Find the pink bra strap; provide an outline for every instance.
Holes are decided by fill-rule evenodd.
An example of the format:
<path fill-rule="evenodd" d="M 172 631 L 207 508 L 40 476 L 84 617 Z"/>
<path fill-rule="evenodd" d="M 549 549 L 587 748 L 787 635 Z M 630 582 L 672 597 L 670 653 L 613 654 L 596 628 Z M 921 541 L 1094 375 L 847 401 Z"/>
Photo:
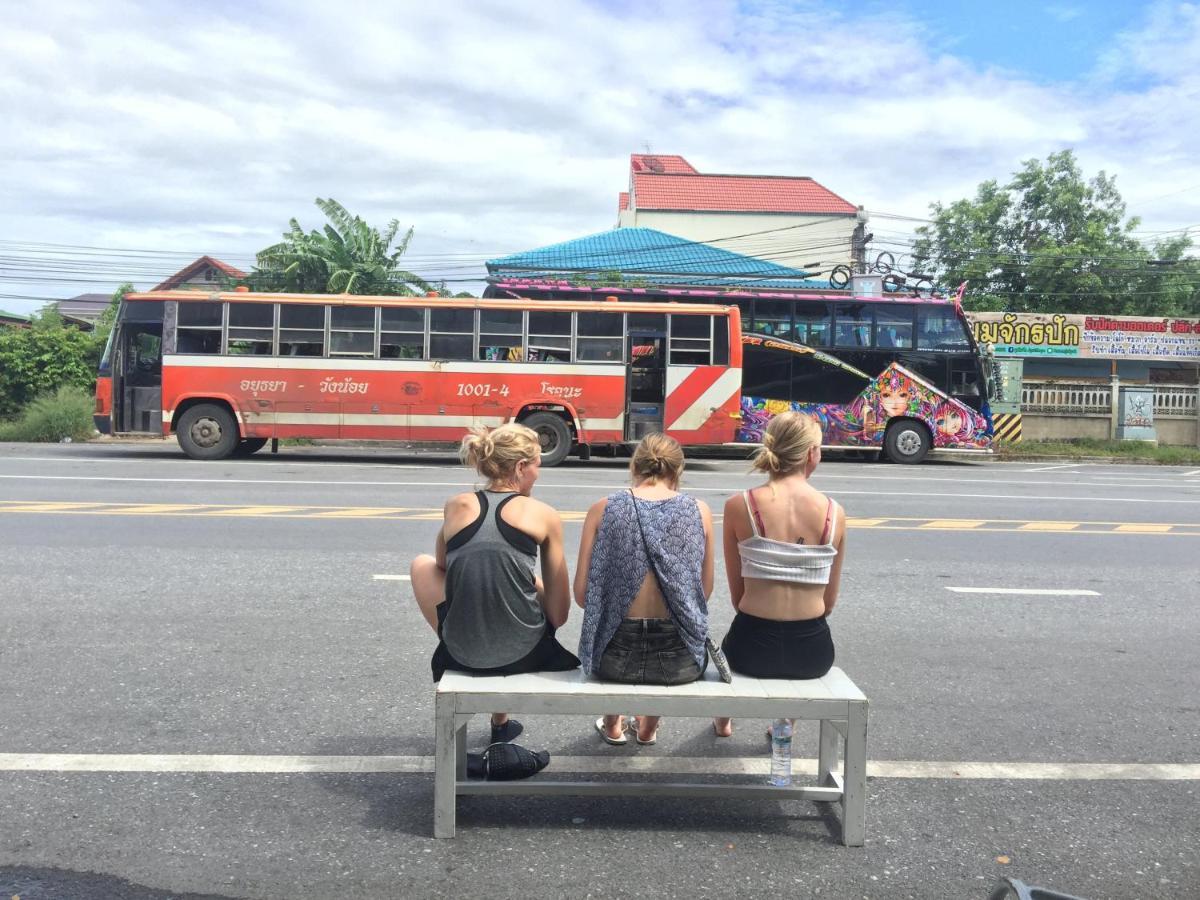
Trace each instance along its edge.
<path fill-rule="evenodd" d="M 761 537 L 765 529 L 756 502 L 753 497 L 751 489 L 743 492 L 747 507 L 751 520 L 752 528 L 755 535 Z"/>
<path fill-rule="evenodd" d="M 824 529 L 822 533 L 822 544 L 829 544 L 833 538 L 833 532 L 836 520 L 835 513 L 835 504 L 831 497 L 828 502 L 827 513 L 826 515 Z"/>

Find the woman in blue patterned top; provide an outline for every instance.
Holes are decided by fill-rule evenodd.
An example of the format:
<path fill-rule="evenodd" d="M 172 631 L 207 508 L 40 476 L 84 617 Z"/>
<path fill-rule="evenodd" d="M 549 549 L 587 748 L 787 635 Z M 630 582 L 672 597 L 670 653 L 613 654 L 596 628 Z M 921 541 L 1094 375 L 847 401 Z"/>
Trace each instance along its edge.
<path fill-rule="evenodd" d="M 634 487 L 609 496 L 590 507 L 584 525 L 574 586 L 575 600 L 585 610 L 578 653 L 585 671 L 607 681 L 638 684 L 675 685 L 698 680 L 706 667 L 707 603 L 714 581 L 714 541 L 710 507 L 677 490 L 684 465 L 683 451 L 675 439 L 656 433 L 645 436 L 636 449 L 630 466 Z M 597 721 L 595 727 L 607 743 L 626 744 L 624 717 L 608 714 Z M 639 744 L 655 743 L 659 717 L 641 715 L 634 730 Z"/>

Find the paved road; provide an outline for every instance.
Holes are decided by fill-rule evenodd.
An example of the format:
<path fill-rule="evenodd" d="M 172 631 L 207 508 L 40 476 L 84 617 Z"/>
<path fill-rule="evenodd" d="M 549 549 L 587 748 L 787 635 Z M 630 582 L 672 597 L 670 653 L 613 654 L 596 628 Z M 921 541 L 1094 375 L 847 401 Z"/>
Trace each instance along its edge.
<path fill-rule="evenodd" d="M 1136 466 L 948 463 L 913 468 L 830 460 L 815 477 L 852 515 L 843 599 L 832 620 L 840 663 L 872 699 L 867 848 L 840 847 L 833 822 L 816 805 L 471 798 L 461 802 L 456 841 L 432 841 L 430 654 L 433 642 L 400 579 L 413 555 L 430 547 L 438 510 L 447 493 L 475 482 L 445 455 L 308 448 L 224 463 L 192 463 L 170 445 L 0 446 L 0 671 L 5 713 L 0 734 L 0 897 L 297 897 L 489 894 L 493 896 L 750 895 L 772 890 L 835 897 L 983 897 L 999 872 L 1092 898 L 1200 896 L 1200 723 L 1197 588 L 1200 535 L 1200 471 Z M 760 766 L 767 754 L 760 723 L 745 722 L 731 741 L 717 741 L 702 721 L 667 721 L 656 748 L 600 747 L 582 719 L 532 718 L 526 743 L 551 750 L 560 769 L 619 770 L 622 756 L 678 760 L 715 775 Z M 587 505 L 625 482 L 623 462 L 596 460 L 544 471 L 537 493 L 564 511 L 571 546 Z M 727 495 L 753 483 L 740 460 L 704 460 L 689 466 L 686 486 L 720 510 Z M 712 605 L 715 631 L 722 632 L 732 613 L 721 577 Z M 797 753 L 813 756 L 816 736 L 800 731 Z M 569 645 L 578 635 L 577 619 L 562 631 Z"/>

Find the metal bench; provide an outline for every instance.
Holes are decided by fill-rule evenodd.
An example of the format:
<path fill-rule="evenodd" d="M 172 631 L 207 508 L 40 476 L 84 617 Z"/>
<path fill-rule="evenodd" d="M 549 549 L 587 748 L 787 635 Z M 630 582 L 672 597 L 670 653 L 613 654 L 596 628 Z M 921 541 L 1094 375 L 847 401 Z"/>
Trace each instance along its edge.
<path fill-rule="evenodd" d="M 839 668 L 833 668 L 824 678 L 809 680 L 762 680 L 735 675 L 731 684 L 722 683 L 711 670 L 703 681 L 672 687 L 613 684 L 584 679 L 580 672 L 522 674 L 509 676 L 475 676 L 448 671 L 438 685 L 435 703 L 436 744 L 435 748 L 434 835 L 441 839 L 455 836 L 456 796 L 471 794 L 496 795 L 536 794 L 602 796 L 716 796 L 773 800 L 811 800 L 841 804 L 843 842 L 849 846 L 863 846 L 865 833 L 867 698 Z M 780 788 L 763 783 L 568 782 L 548 780 L 544 773 L 526 780 L 502 782 L 466 780 L 466 726 L 472 715 L 501 711 L 530 714 L 593 716 L 632 708 L 644 713 L 675 717 L 732 716 L 736 718 L 819 720 L 817 785 Z M 842 772 L 838 773 L 839 744 L 844 745 Z"/>

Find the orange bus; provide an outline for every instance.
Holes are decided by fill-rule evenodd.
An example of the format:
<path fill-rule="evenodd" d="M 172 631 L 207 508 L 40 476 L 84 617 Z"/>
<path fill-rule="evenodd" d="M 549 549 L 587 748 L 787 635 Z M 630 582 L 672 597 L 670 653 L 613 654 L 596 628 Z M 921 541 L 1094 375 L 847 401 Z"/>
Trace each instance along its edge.
<path fill-rule="evenodd" d="M 572 450 L 586 457 L 594 447 L 634 442 L 647 432 L 664 431 L 688 446 L 733 443 L 739 421 L 742 347 L 738 307 L 670 303 L 278 294 L 164 291 L 126 295 L 102 360 L 96 390 L 96 428 L 105 433 L 175 435 L 187 456 L 205 460 L 252 454 L 274 438 L 354 439 L 423 442 L 456 442 L 470 426 L 520 421 L 538 432 L 545 465 L 559 464 Z"/>

